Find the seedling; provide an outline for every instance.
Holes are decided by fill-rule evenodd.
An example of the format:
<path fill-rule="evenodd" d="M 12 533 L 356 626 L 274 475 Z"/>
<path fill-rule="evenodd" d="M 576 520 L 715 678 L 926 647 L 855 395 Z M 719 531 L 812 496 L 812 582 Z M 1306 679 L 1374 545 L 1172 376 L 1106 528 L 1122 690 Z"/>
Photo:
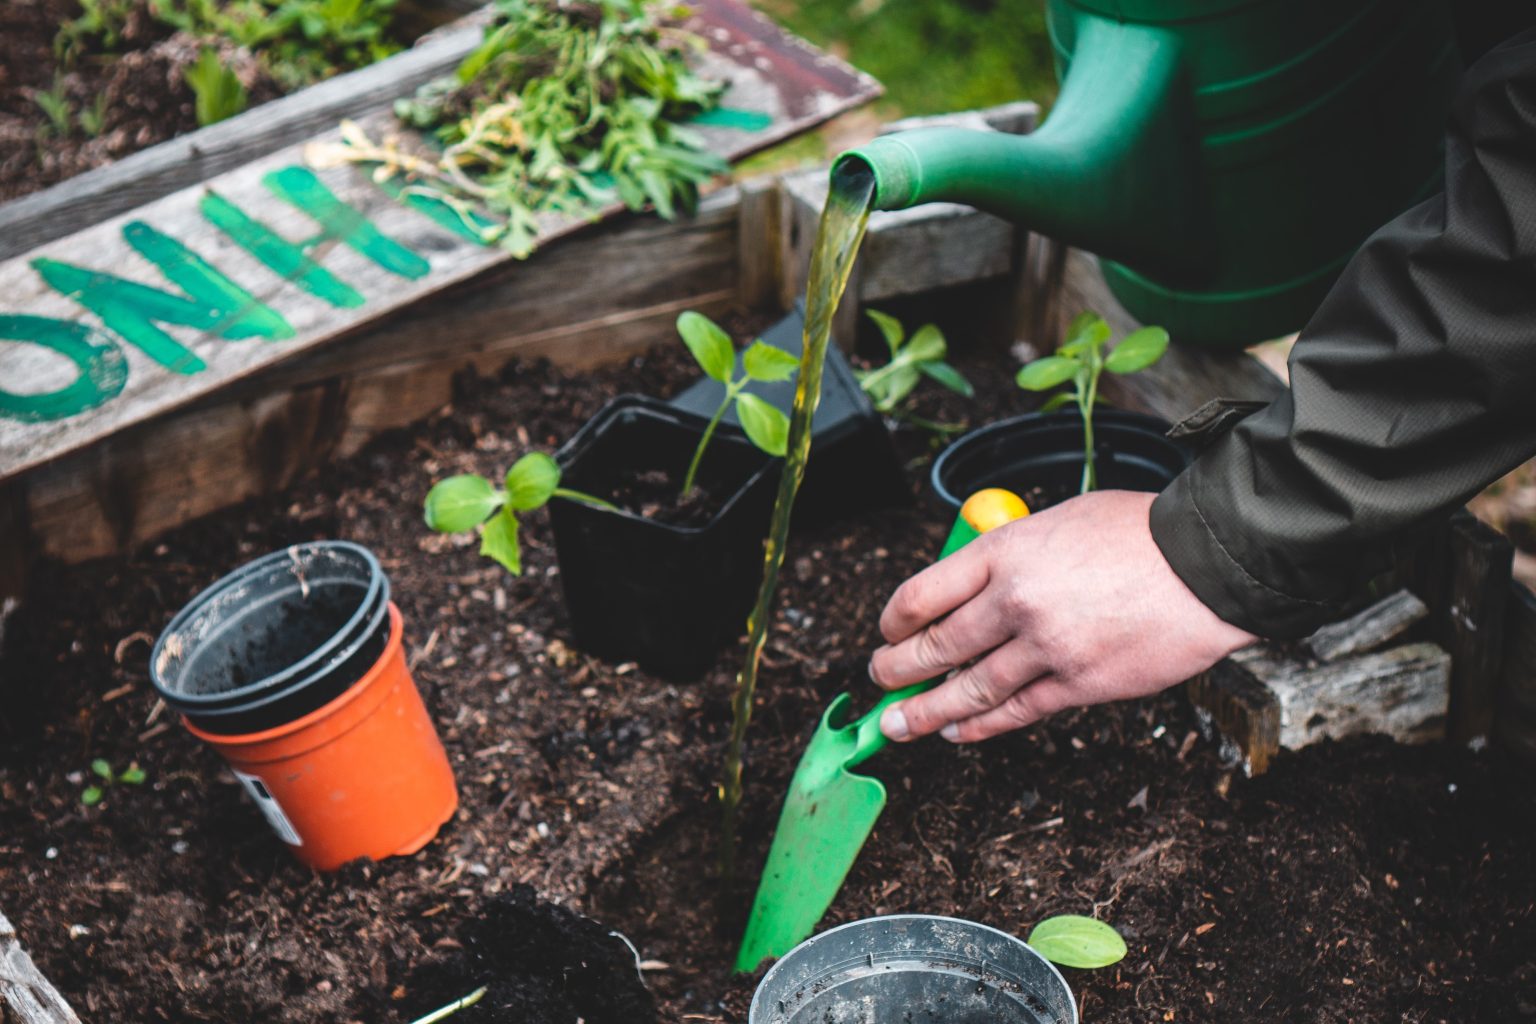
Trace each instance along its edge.
<path fill-rule="evenodd" d="M 116 772 L 108 761 L 99 758 L 92 761 L 90 767 L 91 772 L 100 779 L 99 783 L 88 786 L 81 794 L 80 801 L 86 807 L 94 806 L 102 800 L 108 788 L 114 785 L 142 785 L 146 779 L 146 773 L 134 762 L 121 772 Z"/>
<path fill-rule="evenodd" d="M 204 49 L 195 63 L 185 71 L 185 80 L 194 93 L 196 117 L 200 126 L 213 124 L 243 112 L 249 103 L 245 88 L 233 70 L 224 64 L 214 49 Z"/>
<path fill-rule="evenodd" d="M 948 389 L 967 398 L 974 398 L 974 389 L 968 380 L 946 361 L 948 343 L 937 325 L 927 323 L 907 338 L 903 325 L 894 317 L 872 309 L 866 313 L 880 330 L 890 352 L 890 360 L 885 366 L 855 372 L 862 390 L 869 396 L 878 412 L 893 413 L 907 399 L 924 376 L 936 381 Z"/>
<path fill-rule="evenodd" d="M 742 373 L 737 377 L 735 349 L 730 337 L 720 326 L 698 312 L 686 311 L 677 320 L 678 333 L 704 372 L 725 386 L 725 394 L 699 441 L 683 481 L 682 494 L 686 496 L 693 491 L 697 473 L 705 451 L 727 409 L 734 401 L 738 419 L 749 440 L 767 454 L 780 457 L 786 454 L 789 425 L 788 416 L 761 398 L 743 390 L 751 382 L 776 382 L 790 380 L 800 363 L 792 354 L 758 339 L 741 354 Z"/>
<path fill-rule="evenodd" d="M 1045 391 L 1070 381 L 1073 389 L 1052 396 L 1040 407 L 1043 413 L 1075 402 L 1082 418 L 1084 435 L 1084 465 L 1080 493 L 1087 493 L 1097 486 L 1092 408 L 1101 401 L 1097 390 L 1103 370 L 1122 375 L 1140 371 L 1157 362 L 1167 350 L 1170 337 L 1162 327 L 1144 327 L 1129 334 L 1105 356 L 1104 347 L 1111 335 L 1111 329 L 1101 316 L 1089 310 L 1077 315 L 1068 328 L 1065 342 L 1054 354 L 1032 361 L 1021 369 L 1016 378 L 1019 387 L 1032 391 Z"/>
<path fill-rule="evenodd" d="M 596 497 L 559 486 L 561 470 L 557 462 L 547 454 L 534 452 L 523 456 L 507 471 L 503 489 L 498 489 L 486 478 L 477 474 L 463 474 L 447 478 L 435 484 L 426 497 L 424 508 L 426 525 L 437 532 L 456 533 L 481 528 L 481 554 L 498 562 L 514 575 L 521 575 L 518 513 L 539 509 L 553 497 L 561 497 L 606 509 L 614 509 L 613 505 Z"/>
<path fill-rule="evenodd" d="M 1078 915 L 1058 915 L 1042 921 L 1034 927 L 1026 941 L 1028 945 L 1051 962 L 1064 966 L 1081 969 L 1095 969 L 1109 966 L 1120 961 L 1128 952 L 1123 939 L 1113 927 L 1095 919 Z"/>
<path fill-rule="evenodd" d="M 66 138 L 71 132 L 74 110 L 67 93 L 67 85 L 62 74 L 55 74 L 52 86 L 49 90 L 36 90 L 33 94 L 33 100 L 48 118 L 49 125 L 41 132 L 46 135 L 50 133 L 60 138 Z"/>

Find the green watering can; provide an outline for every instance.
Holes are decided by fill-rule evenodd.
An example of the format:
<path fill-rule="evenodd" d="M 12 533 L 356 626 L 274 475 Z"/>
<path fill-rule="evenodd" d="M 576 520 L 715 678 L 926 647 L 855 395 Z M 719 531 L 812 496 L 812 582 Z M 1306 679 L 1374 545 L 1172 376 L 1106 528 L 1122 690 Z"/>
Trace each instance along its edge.
<path fill-rule="evenodd" d="M 1143 322 L 1162 324 L 1181 342 L 1237 347 L 1301 328 L 1349 258 L 1373 230 L 1439 189 L 1444 125 L 1460 67 L 1447 0 L 1048 0 L 1048 20 L 1061 82 L 1059 99 L 1041 128 L 1025 136 L 947 128 L 918 129 L 883 137 L 838 158 L 867 164 L 876 180 L 875 209 L 899 209 L 940 199 L 973 205 L 1099 255 L 1108 285 L 1128 311 Z"/>
<path fill-rule="evenodd" d="M 878 723 L 885 707 L 936 686 L 941 680 L 935 679 L 886 694 L 870 711 L 850 722 L 850 694 L 842 694 L 829 705 L 793 776 L 735 965 L 737 972 L 751 972 L 764 958 L 781 956 L 809 936 L 831 903 L 886 803 L 886 789 L 878 779 L 850 771 L 887 745 Z M 1007 490 L 990 489 L 974 493 L 963 505 L 939 558 L 946 557 L 984 532 L 1029 514 L 1024 501 Z"/>

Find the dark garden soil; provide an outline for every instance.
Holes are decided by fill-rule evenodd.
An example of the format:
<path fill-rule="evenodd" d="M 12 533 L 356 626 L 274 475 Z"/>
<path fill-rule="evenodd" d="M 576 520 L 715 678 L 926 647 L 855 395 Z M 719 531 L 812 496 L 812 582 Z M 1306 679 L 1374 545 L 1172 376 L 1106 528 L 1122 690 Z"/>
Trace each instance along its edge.
<path fill-rule="evenodd" d="M 475 540 L 429 534 L 418 504 L 434 478 L 471 470 L 497 476 L 527 447 L 550 450 L 618 391 L 671 395 L 688 379 L 671 352 L 579 378 L 521 365 L 496 382 L 467 382 L 454 407 L 413 431 L 391 434 L 317 480 L 187 526 L 124 560 L 39 569 L 35 599 L 5 620 L 0 668 L 0 903 L 36 960 L 88 1021 L 405 1022 L 489 982 L 490 993 L 453 1023 L 645 1024 L 651 1013 L 635 971 L 642 968 L 662 1021 L 743 1021 L 754 981 L 727 975 L 752 879 L 722 895 L 713 872 L 714 798 L 737 652 L 728 650 L 702 682 L 681 687 L 584 656 L 570 641 L 545 514 L 533 514 L 523 531 L 526 574 L 515 579 L 477 555 Z M 1094 913 L 1123 931 L 1130 956 L 1105 972 L 1069 972 L 1087 1021 L 1513 1022 L 1536 1019 L 1536 797 L 1530 773 L 1497 755 L 1363 739 L 1287 754 L 1259 781 L 1233 774 L 1176 693 L 1154 700 L 1071 713 L 998 741 L 959 749 L 936 739 L 886 751 L 868 765 L 889 783 L 891 802 L 827 922 L 905 910 L 965 916 L 1019 934 L 1054 912 Z M 411 664 L 457 770 L 463 807 L 435 842 L 416 855 L 319 876 L 292 859 L 219 761 L 157 707 L 145 670 L 151 640 L 190 595 L 244 561 L 290 542 L 326 536 L 357 540 L 379 553 L 405 616 Z M 937 549 L 948 523 L 923 502 L 797 535 L 790 548 L 746 768 L 743 859 L 750 870 L 762 861 L 783 789 L 820 709 L 843 688 L 870 700 L 864 665 L 884 598 Z M 926 390 L 918 411 L 931 418 L 988 420 L 1024 409 L 1005 356 L 961 360 L 982 394 L 971 404 Z M 91 809 L 79 802 L 93 757 L 146 769 L 143 786 L 116 785 Z M 921 491 L 928 443 L 902 431 L 914 495 Z"/>
<path fill-rule="evenodd" d="M 87 51 L 68 64 L 56 56 L 54 44 L 60 25 L 81 16 L 77 0 L 8 0 L 0 5 L 0 202 L 24 195 L 197 128 L 193 92 L 182 77 L 206 45 L 183 33 L 178 33 L 149 14 L 147 3 L 131 3 L 120 42 L 111 54 Z M 249 54 L 221 46 L 221 59 L 234 70 L 246 88 L 251 107 L 277 97 L 282 92 Z M 68 129 L 53 124 L 35 97 L 57 89 L 72 111 Z M 88 128 L 79 117 L 99 103 L 104 120 Z"/>

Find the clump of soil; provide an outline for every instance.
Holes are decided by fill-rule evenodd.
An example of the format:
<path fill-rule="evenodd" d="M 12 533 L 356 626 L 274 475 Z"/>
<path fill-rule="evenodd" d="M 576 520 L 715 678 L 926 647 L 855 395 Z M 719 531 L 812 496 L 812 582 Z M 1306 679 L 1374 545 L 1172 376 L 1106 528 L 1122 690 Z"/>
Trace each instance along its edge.
<path fill-rule="evenodd" d="M 640 977 L 635 953 L 613 930 L 566 908 L 538 898 L 530 886 L 521 885 L 488 901 L 457 937 L 463 949 L 422 969 L 409 983 L 422 1014 L 485 986 L 488 990 L 476 1005 L 473 1020 L 488 1024 L 514 1024 L 580 1020 L 588 1024 L 652 1024 L 656 1019 L 656 1003 Z"/>
<path fill-rule="evenodd" d="M 523 524 L 524 574 L 514 578 L 478 555 L 475 538 L 433 534 L 420 525 L 419 502 L 435 479 L 466 471 L 497 478 L 524 451 L 555 449 L 616 393 L 676 394 L 697 373 L 672 341 L 667 351 L 581 376 L 529 364 L 465 387 L 452 407 L 287 490 L 187 525 L 124 558 L 78 566 L 38 566 L 33 596 L 6 621 L 0 651 L 0 904 L 42 970 L 88 1020 L 402 1024 L 480 985 L 476 923 L 506 912 L 533 930 L 555 919 L 518 886 L 601 922 L 636 944 L 662 1021 L 743 1024 L 754 981 L 728 972 L 786 784 L 821 711 L 843 689 L 863 708 L 875 698 L 864 671 L 887 595 L 936 553 L 953 515 L 923 502 L 795 532 L 788 551 L 748 745 L 739 878 L 731 887 L 714 875 L 718 779 L 739 649 L 727 650 L 698 684 L 676 685 L 581 653 L 565 616 L 545 511 Z M 1431 1024 L 1536 1019 L 1536 792 L 1527 769 L 1501 754 L 1361 739 L 1285 754 L 1257 781 L 1234 772 L 1176 691 L 1145 701 L 1073 711 L 986 744 L 958 748 L 937 739 L 889 747 L 863 768 L 885 780 L 891 798 L 825 923 L 899 911 L 959 915 L 1020 935 L 1054 912 L 1097 914 L 1125 934 L 1131 953 L 1109 970 L 1070 974 L 1086 1020 L 1103 1023 L 1285 1021 Z M 146 676 L 149 643 L 191 595 L 243 562 L 291 543 L 329 537 L 359 541 L 380 556 L 405 619 L 410 663 L 460 783 L 461 811 L 421 853 L 323 875 L 306 870 L 268 830 L 222 762 L 159 708 Z M 954 355 L 979 392 L 970 404 L 937 388 L 920 388 L 916 413 L 932 420 L 986 422 L 1027 410 L 1006 355 Z M 145 768 L 144 786 L 112 788 L 95 808 L 79 803 L 93 757 Z M 922 495 L 933 447 L 926 431 L 897 432 L 913 495 Z M 540 940 L 538 965 L 504 979 L 526 995 L 551 978 L 568 947 Z M 633 956 L 610 945 L 613 960 L 580 987 L 635 992 Z M 558 1005 L 524 1024 L 573 1024 L 580 1007 Z M 495 1002 L 456 1013 L 450 1024 L 492 1020 Z M 427 965 L 457 964 L 456 988 L 433 981 Z"/>

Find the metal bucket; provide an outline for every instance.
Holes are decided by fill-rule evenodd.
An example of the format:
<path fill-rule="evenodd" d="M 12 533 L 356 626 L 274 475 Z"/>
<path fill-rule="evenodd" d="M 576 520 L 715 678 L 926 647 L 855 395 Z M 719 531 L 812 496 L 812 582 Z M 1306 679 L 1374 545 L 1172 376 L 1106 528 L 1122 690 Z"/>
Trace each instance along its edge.
<path fill-rule="evenodd" d="M 1070 1024 L 1079 1022 L 1070 988 L 1055 967 L 1024 942 L 1004 932 L 969 921 L 928 915 L 892 915 L 849 923 L 810 938 L 780 959 L 762 980 L 749 1010 L 749 1024 Z"/>

